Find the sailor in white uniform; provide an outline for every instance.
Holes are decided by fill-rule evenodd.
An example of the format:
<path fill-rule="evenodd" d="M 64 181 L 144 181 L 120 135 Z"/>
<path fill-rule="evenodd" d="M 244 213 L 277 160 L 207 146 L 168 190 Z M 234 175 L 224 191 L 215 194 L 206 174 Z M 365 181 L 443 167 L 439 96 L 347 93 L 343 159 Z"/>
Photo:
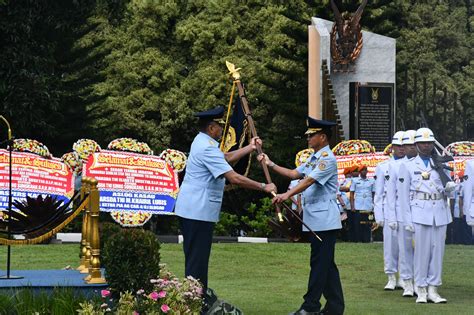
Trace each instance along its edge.
<path fill-rule="evenodd" d="M 438 294 L 437 289 L 442 283 L 441 276 L 445 246 L 446 230 L 447 225 L 452 221 L 451 213 L 447 207 L 445 195 L 455 188 L 454 182 L 449 182 L 443 187 L 440 175 L 433 167 L 431 156 L 434 146 L 435 139 L 431 130 L 427 128 L 421 128 L 416 131 L 415 141 L 419 155 L 411 160 L 401 164 L 398 177 L 399 183 L 397 188 L 400 207 L 405 213 L 405 229 L 414 233 L 415 246 L 414 253 L 414 277 L 418 295 L 416 303 L 425 303 L 429 301 L 436 303 L 445 303 L 447 300 Z"/>
<path fill-rule="evenodd" d="M 399 279 L 401 283 L 401 287 L 404 289 L 403 296 L 414 296 L 413 275 L 413 257 L 414 253 L 413 242 L 413 233 L 405 229 L 405 217 L 400 205 L 399 192 L 397 192 L 397 183 L 400 183 L 398 179 L 400 166 L 416 157 L 417 153 L 415 142 L 416 130 L 408 130 L 403 135 L 402 141 L 405 158 L 394 161 L 389 164 L 389 181 L 387 190 L 389 214 L 388 224 L 390 228 L 397 232 L 399 255 Z"/>
<path fill-rule="evenodd" d="M 397 230 L 390 227 L 388 223 L 390 217 L 388 211 L 389 210 L 388 203 L 389 199 L 387 195 L 387 187 L 390 180 L 389 171 L 389 165 L 396 161 L 402 160 L 405 155 L 402 144 L 404 132 L 402 131 L 397 131 L 392 138 L 392 158 L 377 165 L 375 172 L 375 185 L 374 208 L 375 221 L 377 225 L 383 228 L 384 269 L 385 274 L 388 276 L 388 281 L 384 288 L 386 290 L 395 290 L 397 283 L 396 275 L 398 271 L 399 251 L 398 245 Z"/>

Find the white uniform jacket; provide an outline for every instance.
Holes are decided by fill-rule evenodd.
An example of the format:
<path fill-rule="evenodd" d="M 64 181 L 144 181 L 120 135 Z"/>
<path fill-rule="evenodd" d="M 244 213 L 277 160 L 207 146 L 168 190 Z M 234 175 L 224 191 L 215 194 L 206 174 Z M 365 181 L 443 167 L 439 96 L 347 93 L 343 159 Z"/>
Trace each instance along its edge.
<path fill-rule="evenodd" d="M 388 167 L 389 163 L 392 159 L 380 163 L 376 166 L 375 173 L 375 185 L 374 208 L 375 222 L 380 222 L 388 219 L 385 214 L 386 205 L 387 201 L 386 194 L 388 175 Z"/>
<path fill-rule="evenodd" d="M 474 160 L 466 161 L 465 173 L 464 171 L 465 178 L 463 184 L 463 212 L 466 217 L 466 222 L 474 222 Z M 474 223 L 469 223 L 472 224 Z"/>
<path fill-rule="evenodd" d="M 452 220 L 451 211 L 447 208 L 445 192 L 439 174 L 431 166 L 432 161 L 426 166 L 421 158 L 418 156 L 411 160 L 401 164 L 398 178 L 397 189 L 401 210 L 405 212 L 406 224 L 409 225 L 415 223 L 432 226 L 440 226 L 449 224 Z"/>

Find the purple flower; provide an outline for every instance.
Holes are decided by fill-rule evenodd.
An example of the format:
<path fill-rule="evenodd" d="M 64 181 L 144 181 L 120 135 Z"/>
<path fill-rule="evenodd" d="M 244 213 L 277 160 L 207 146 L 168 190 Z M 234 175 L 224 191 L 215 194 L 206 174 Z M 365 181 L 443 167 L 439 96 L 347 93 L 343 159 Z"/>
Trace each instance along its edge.
<path fill-rule="evenodd" d="M 160 309 L 161 309 L 162 312 L 167 313 L 170 311 L 170 307 L 166 304 L 163 304 Z"/>
<path fill-rule="evenodd" d="M 108 290 L 101 290 L 101 296 L 104 298 L 109 296 L 111 292 Z"/>
<path fill-rule="evenodd" d="M 158 297 L 160 298 L 164 298 L 166 295 L 167 294 L 166 291 L 161 291 L 158 293 Z"/>

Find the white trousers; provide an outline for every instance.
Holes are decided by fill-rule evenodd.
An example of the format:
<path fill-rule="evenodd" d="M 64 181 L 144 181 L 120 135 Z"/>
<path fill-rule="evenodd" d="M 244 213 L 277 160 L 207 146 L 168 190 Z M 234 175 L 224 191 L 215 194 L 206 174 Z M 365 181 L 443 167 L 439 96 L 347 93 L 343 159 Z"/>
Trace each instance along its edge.
<path fill-rule="evenodd" d="M 439 286 L 443 283 L 441 279 L 443 259 L 445 249 L 446 225 L 441 226 L 423 225 L 414 223 L 415 232 L 414 237 L 415 241 L 414 258 L 414 275 L 416 286 L 421 287 L 425 287 L 429 285 L 434 286 Z"/>
<path fill-rule="evenodd" d="M 383 236 L 384 258 L 384 272 L 387 274 L 396 274 L 398 271 L 399 249 L 398 242 L 397 231 L 390 228 L 385 220 L 383 228 Z"/>
<path fill-rule="evenodd" d="M 405 230 L 405 226 L 400 222 L 398 222 L 398 234 L 399 260 L 400 274 L 400 278 L 404 280 L 409 280 L 413 279 L 414 275 L 413 258 L 414 258 L 413 233 Z"/>

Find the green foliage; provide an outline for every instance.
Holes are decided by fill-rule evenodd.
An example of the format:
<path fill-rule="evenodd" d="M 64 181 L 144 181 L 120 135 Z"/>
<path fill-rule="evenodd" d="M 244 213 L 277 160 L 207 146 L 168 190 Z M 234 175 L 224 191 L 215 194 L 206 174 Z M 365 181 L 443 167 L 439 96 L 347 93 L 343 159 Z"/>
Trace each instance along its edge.
<path fill-rule="evenodd" d="M 74 292 L 70 289 L 58 288 L 51 294 L 43 291 L 38 293 L 30 289 L 19 290 L 11 297 L 4 295 L 0 295 L 0 313 L 12 315 L 21 314 L 59 314 L 63 315 L 75 313 L 77 308 L 79 308 L 79 304 L 85 301 L 85 297 Z"/>
<path fill-rule="evenodd" d="M 254 203 L 250 203 L 247 207 L 243 207 L 235 211 L 230 210 L 221 212 L 220 220 L 216 223 L 214 233 L 215 235 L 226 236 L 240 236 L 242 232 L 245 236 L 264 237 L 274 236 L 273 231 L 269 226 L 268 222 L 274 215 L 274 208 L 271 202 L 271 198 L 265 197 Z"/>
<path fill-rule="evenodd" d="M 106 243 L 113 238 L 115 234 L 119 233 L 122 229 L 122 228 L 119 224 L 111 222 L 105 222 L 100 224 L 99 229 L 100 240 L 100 244 L 102 251 L 104 248 Z"/>
<path fill-rule="evenodd" d="M 247 236 L 262 237 L 268 237 L 272 233 L 272 229 L 268 225 L 269 220 L 273 217 L 274 211 L 274 206 L 272 205 L 271 198 L 266 197 L 260 200 L 260 206 L 257 206 L 257 204 L 251 203 L 247 211 L 248 215 L 241 217 L 242 222 L 249 228 L 245 231 Z"/>
<path fill-rule="evenodd" d="M 239 231 L 240 223 L 237 215 L 226 212 L 221 212 L 220 218 L 218 222 L 216 224 L 214 230 L 214 234 L 220 236 L 237 236 L 239 235 Z"/>
<path fill-rule="evenodd" d="M 233 244 L 219 243 L 213 245 L 209 269 L 210 285 L 220 297 L 239 307 L 247 315 L 276 314 L 286 314 L 299 308 L 302 302 L 302 297 L 306 292 L 310 266 L 310 244 L 306 243 Z M 466 268 L 471 268 L 474 257 L 474 246 L 447 245 L 444 258 L 443 275 L 443 285 L 439 287 L 439 293 L 450 301 L 445 305 L 431 303 L 423 305 L 422 309 L 418 308 L 414 298 L 402 297 L 401 291 L 384 291 L 383 287 L 388 279 L 383 271 L 383 243 L 361 244 L 338 242 L 336 246 L 335 258 L 343 288 L 346 308 L 344 314 L 411 314 L 467 314 L 472 307 L 472 292 L 466 289 L 471 283 L 466 276 Z M 181 244 L 163 244 L 162 259 L 177 272 L 184 269 L 184 256 Z"/>
<path fill-rule="evenodd" d="M 153 287 L 149 280 L 158 276 L 160 269 L 159 265 L 160 259 L 160 244 L 156 237 L 153 233 L 139 229 L 124 229 L 116 233 L 104 243 L 103 258 L 103 263 L 106 269 L 106 278 L 112 290 L 118 295 L 118 292 L 124 292 L 129 291 L 134 292 L 140 289 L 150 290 Z"/>

